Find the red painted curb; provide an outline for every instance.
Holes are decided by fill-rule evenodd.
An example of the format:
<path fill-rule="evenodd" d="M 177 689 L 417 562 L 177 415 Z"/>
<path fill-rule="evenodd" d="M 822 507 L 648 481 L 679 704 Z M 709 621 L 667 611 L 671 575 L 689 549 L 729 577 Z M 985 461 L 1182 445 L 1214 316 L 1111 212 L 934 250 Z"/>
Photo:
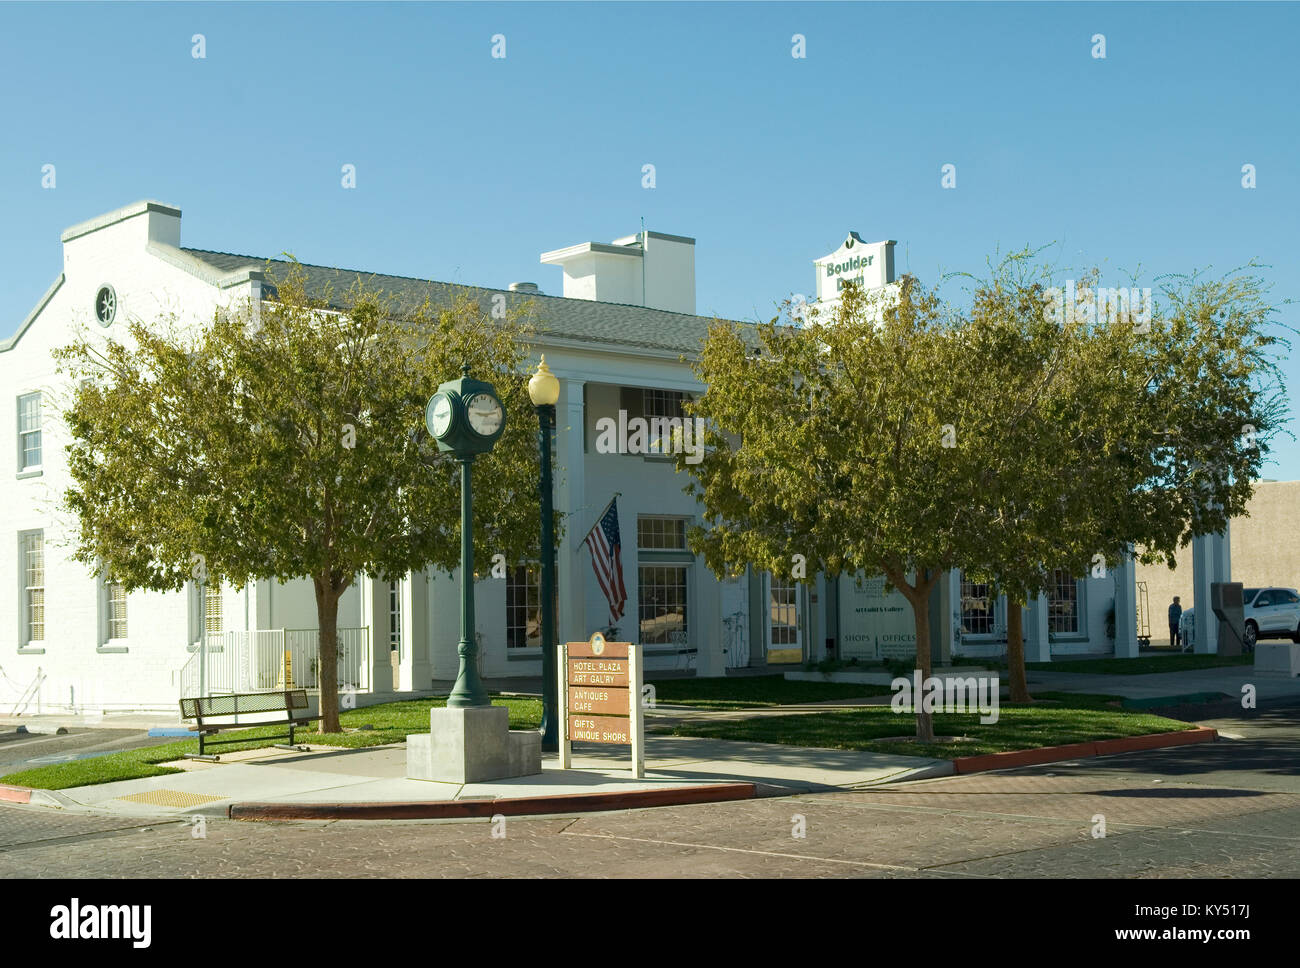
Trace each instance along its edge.
<path fill-rule="evenodd" d="M 19 803 L 29 803 L 31 798 L 32 789 L 14 786 L 0 785 L 0 801 L 5 801 Z"/>
<path fill-rule="evenodd" d="M 1193 743 L 1213 741 L 1217 739 L 1217 730 L 1202 727 L 1194 730 L 1179 731 L 1100 741 L 1096 743 L 1097 755 L 1104 755 L 1179 746 Z"/>
<path fill-rule="evenodd" d="M 1010 751 L 953 759 L 955 773 L 969 773 L 1046 763 L 1064 759 L 1091 757 L 1096 755 L 1094 741 L 1060 746 L 1017 751 Z"/>
<path fill-rule="evenodd" d="M 483 800 L 344 803 L 282 803 L 250 802 L 231 804 L 227 816 L 239 820 L 396 819 L 459 819 L 514 815 L 549 814 L 679 805 L 747 799 L 757 797 L 757 789 L 754 783 L 731 783 L 637 791 L 584 794 L 567 794 Z"/>
<path fill-rule="evenodd" d="M 954 773 L 965 774 L 1033 765 L 1089 757 L 1173 747 L 1216 740 L 1218 733 L 1213 729 L 1201 727 L 1196 729 L 1113 739 L 1019 751 L 1012 751 L 953 759 Z"/>

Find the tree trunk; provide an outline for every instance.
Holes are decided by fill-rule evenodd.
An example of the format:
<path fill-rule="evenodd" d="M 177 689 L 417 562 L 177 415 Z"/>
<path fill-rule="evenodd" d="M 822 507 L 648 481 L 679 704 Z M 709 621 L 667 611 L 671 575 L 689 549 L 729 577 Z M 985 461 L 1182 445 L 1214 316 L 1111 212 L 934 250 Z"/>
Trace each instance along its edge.
<path fill-rule="evenodd" d="M 339 592 L 335 591 L 331 579 L 327 576 L 314 578 L 318 617 L 319 639 L 317 682 L 319 694 L 320 733 L 338 733 L 342 731 L 339 720 L 337 627 Z"/>
<path fill-rule="evenodd" d="M 916 719 L 916 735 L 918 742 L 933 742 L 934 737 L 932 715 L 923 708 L 924 689 L 932 671 L 929 614 L 929 598 L 943 571 L 936 569 L 918 569 L 916 573 L 916 586 L 908 584 L 905 574 L 895 568 L 885 567 L 885 574 L 892 585 L 904 594 L 913 610 L 916 635 L 916 669 L 920 671 L 922 692 L 913 696 L 913 707 Z"/>
<path fill-rule="evenodd" d="M 1032 699 L 1028 693 L 1023 642 L 1023 603 L 1015 601 L 1008 595 L 1007 602 L 1007 657 L 1010 685 L 1009 702 L 1028 702 Z"/>
<path fill-rule="evenodd" d="M 917 668 L 921 674 L 921 693 L 913 696 L 914 708 L 916 719 L 916 736 L 918 742 L 933 743 L 934 737 L 932 714 L 924 709 L 922 700 L 924 691 L 932 672 L 928 594 L 933 585 L 929 585 L 918 601 L 912 601 L 916 634 L 916 650 Z"/>

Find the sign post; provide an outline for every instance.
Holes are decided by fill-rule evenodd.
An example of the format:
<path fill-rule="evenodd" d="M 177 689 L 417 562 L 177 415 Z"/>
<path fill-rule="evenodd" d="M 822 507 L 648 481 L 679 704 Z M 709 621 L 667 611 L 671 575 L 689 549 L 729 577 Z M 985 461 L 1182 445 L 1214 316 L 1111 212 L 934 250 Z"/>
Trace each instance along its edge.
<path fill-rule="evenodd" d="M 589 641 L 567 643 L 561 646 L 559 669 L 559 707 L 561 711 L 561 732 L 559 746 L 559 765 L 562 770 L 571 768 L 573 740 L 631 746 L 632 778 L 644 777 L 644 715 L 641 703 L 643 671 L 641 651 L 636 644 L 607 641 L 597 632 Z"/>

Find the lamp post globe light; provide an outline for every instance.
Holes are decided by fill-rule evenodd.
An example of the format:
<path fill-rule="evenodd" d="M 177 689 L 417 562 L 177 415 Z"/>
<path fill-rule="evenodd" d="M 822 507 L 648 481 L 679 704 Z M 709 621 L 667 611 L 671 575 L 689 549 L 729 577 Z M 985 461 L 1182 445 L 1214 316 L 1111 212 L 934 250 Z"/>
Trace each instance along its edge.
<path fill-rule="evenodd" d="M 543 713 L 541 727 L 543 752 L 559 752 L 556 672 L 557 650 L 555 623 L 555 563 L 551 461 L 551 442 L 555 424 L 555 407 L 560 390 L 559 382 L 547 365 L 543 354 L 536 372 L 529 381 L 529 396 L 537 411 L 539 422 L 539 448 L 540 470 L 539 490 L 541 517 L 541 625 Z"/>
<path fill-rule="evenodd" d="M 477 455 L 490 452 L 504 430 L 506 418 L 505 409 L 492 384 L 470 378 L 467 364 L 460 379 L 441 384 L 428 402 L 425 415 L 426 425 L 440 451 L 452 453 L 462 465 L 461 536 L 461 637 L 457 649 L 459 664 L 457 679 L 447 701 L 449 707 L 490 706 L 490 700 L 479 676 L 477 663 L 478 649 L 475 637 L 472 490 L 472 462 Z"/>

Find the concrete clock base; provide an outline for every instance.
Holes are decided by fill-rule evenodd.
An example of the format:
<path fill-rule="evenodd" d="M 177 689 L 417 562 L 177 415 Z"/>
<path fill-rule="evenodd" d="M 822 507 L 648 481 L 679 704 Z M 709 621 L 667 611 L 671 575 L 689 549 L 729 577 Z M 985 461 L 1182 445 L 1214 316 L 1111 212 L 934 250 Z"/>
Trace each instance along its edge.
<path fill-rule="evenodd" d="M 431 710 L 431 728 L 429 734 L 412 734 L 407 736 L 407 778 L 438 782 L 472 783 L 541 773 L 541 733 L 532 730 L 510 731 L 508 709 L 503 706 L 435 708 Z"/>

